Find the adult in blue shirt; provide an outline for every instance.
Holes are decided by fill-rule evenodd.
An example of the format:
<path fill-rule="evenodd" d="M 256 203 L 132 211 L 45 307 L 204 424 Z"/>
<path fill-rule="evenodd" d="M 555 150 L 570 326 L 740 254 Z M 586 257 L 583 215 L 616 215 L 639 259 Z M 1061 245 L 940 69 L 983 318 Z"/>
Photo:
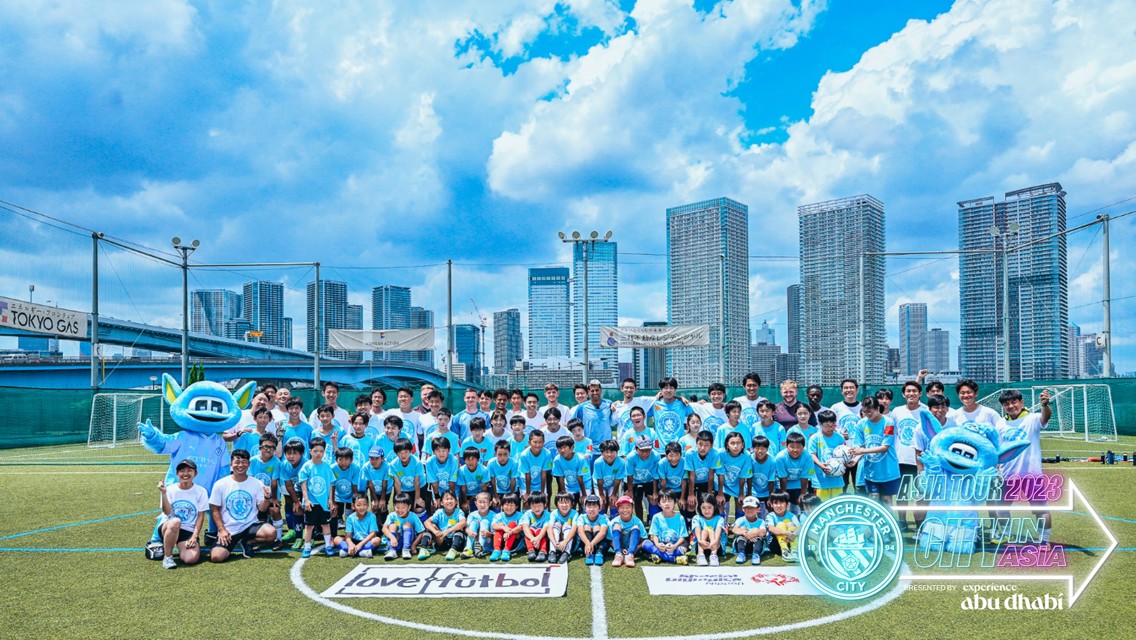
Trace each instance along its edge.
<path fill-rule="evenodd" d="M 590 380 L 588 387 L 588 401 L 578 406 L 576 417 L 584 423 L 585 431 L 585 436 L 597 445 L 612 438 L 612 414 L 610 401 L 603 399 L 599 380 Z M 593 448 L 593 459 L 599 456 L 598 449 Z"/>
<path fill-rule="evenodd" d="M 661 397 L 653 403 L 651 411 L 653 418 L 653 428 L 663 444 L 678 441 L 684 433 L 686 418 L 692 411 L 684 399 L 675 395 L 679 384 L 674 377 L 665 377 L 659 383 Z"/>

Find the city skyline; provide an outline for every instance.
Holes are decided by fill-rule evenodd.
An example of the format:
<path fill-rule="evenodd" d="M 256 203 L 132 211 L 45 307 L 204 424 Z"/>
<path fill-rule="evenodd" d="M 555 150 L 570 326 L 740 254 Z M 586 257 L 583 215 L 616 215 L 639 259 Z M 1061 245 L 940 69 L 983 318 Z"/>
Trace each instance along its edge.
<path fill-rule="evenodd" d="M 1128 210 L 1136 175 L 1129 148 L 1136 135 L 1127 117 L 1136 88 L 1130 81 L 1133 6 L 1089 0 L 1076 3 L 950 2 L 797 4 L 780 11 L 743 11 L 743 3 L 577 3 L 515 7 L 487 1 L 470 14 L 407 3 L 344 5 L 302 17 L 288 4 L 250 10 L 169 3 L 140 8 L 129 0 L 88 12 L 12 16 L 0 132 L 10 163 L 0 182 L 1 199 L 56 218 L 29 220 L 13 212 L 0 219 L 0 292 L 17 298 L 30 283 L 63 308 L 89 309 L 90 229 L 170 255 L 169 237 L 202 240 L 191 263 L 320 262 L 323 278 L 348 283 L 348 303 L 367 305 L 372 285 L 393 282 L 416 290 L 416 306 L 445 313 L 447 260 L 453 260 L 454 323 L 478 323 L 470 297 L 487 312 L 516 307 L 526 327 L 525 274 L 529 266 L 572 266 L 572 250 L 556 237 L 556 231 L 612 230 L 619 243 L 619 325 L 667 318 L 665 208 L 723 195 L 748 205 L 750 326 L 768 318 L 780 344 L 786 344 L 785 288 L 799 281 L 799 236 L 790 221 L 797 206 L 865 192 L 887 203 L 887 251 L 948 250 L 958 247 L 957 204 L 961 200 L 1056 181 L 1066 189 L 1069 227 Z M 133 258 L 109 246 L 103 251 L 102 314 L 133 321 L 178 327 L 181 303 L 177 268 Z M 958 260 L 887 258 L 886 342 L 899 344 L 894 320 L 900 304 L 926 302 L 929 325 L 948 330 L 953 354 L 960 337 Z M 1089 334 L 1101 333 L 1101 239 L 1097 227 L 1071 234 L 1067 248 L 1069 319 Z M 1136 369 L 1136 345 L 1125 328 L 1136 321 L 1136 279 L 1131 278 L 1136 228 L 1130 216 L 1112 226 L 1114 359 L 1122 373 Z M 191 288 L 239 290 L 250 279 L 281 281 L 297 347 L 305 345 L 305 284 L 316 276 L 308 266 L 267 273 L 262 269 L 195 270 Z M 69 233 L 59 219 L 90 228 Z"/>

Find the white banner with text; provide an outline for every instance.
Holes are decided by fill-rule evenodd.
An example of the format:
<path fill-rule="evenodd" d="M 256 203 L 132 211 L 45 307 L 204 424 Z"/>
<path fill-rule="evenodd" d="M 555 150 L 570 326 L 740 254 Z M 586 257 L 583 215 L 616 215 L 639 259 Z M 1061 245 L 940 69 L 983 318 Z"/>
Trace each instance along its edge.
<path fill-rule="evenodd" d="M 86 338 L 88 331 L 88 318 L 86 313 L 31 303 L 0 296 L 0 326 L 68 338 Z"/>
<path fill-rule="evenodd" d="M 490 598 L 543 598 L 564 596 L 567 588 L 568 569 L 566 565 L 546 564 L 507 566 L 481 565 L 378 565 L 360 564 L 320 595 L 331 598 L 458 598 L 467 597 Z"/>
<path fill-rule="evenodd" d="M 662 348 L 705 347 L 710 345 L 710 326 L 706 324 L 684 325 L 637 327 L 622 327 L 600 326 L 600 348 Z"/>
<path fill-rule="evenodd" d="M 746 596 L 782 595 L 789 596 L 821 595 L 807 580 L 799 567 L 764 567 L 758 566 L 714 567 L 644 566 L 643 571 L 651 595 Z"/>
<path fill-rule="evenodd" d="M 435 346 L 434 328 L 425 329 L 355 330 L 331 329 L 328 333 L 328 348 L 332 350 L 345 351 L 415 351 L 432 350 Z"/>

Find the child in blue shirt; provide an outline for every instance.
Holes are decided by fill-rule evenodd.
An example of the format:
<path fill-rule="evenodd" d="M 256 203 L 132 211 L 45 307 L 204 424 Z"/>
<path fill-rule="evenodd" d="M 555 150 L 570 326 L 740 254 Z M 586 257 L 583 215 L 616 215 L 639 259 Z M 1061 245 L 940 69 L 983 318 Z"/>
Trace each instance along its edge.
<path fill-rule="evenodd" d="M 493 551 L 489 557 L 490 562 L 502 561 L 508 563 L 511 559 L 511 554 L 520 550 L 524 536 L 522 529 L 521 516 L 519 512 L 520 499 L 517 493 L 507 493 L 501 497 L 501 511 L 494 516 L 492 524 L 493 536 Z"/>
<path fill-rule="evenodd" d="M 600 500 L 600 511 L 609 511 L 609 516 L 615 516 L 614 504 L 615 499 L 623 493 L 619 490 L 627 477 L 626 461 L 618 456 L 619 444 L 614 440 L 606 440 L 599 445 L 600 457 L 594 462 L 592 474 L 594 495 Z"/>
<path fill-rule="evenodd" d="M 357 413 L 351 417 L 350 427 L 351 431 L 340 440 L 340 446 L 350 448 L 354 454 L 353 460 L 362 466 L 365 462 L 371 447 L 375 442 L 375 438 L 367 434 L 366 430 L 369 420 L 369 415 L 362 413 Z"/>
<path fill-rule="evenodd" d="M 304 421 L 302 416 L 303 408 L 303 401 L 298 398 L 293 398 L 286 403 L 286 409 L 288 412 L 288 417 L 284 425 L 282 442 L 285 444 L 297 439 L 303 443 L 306 457 L 306 453 L 310 448 L 310 442 L 312 435 L 312 430 L 310 425 Z"/>
<path fill-rule="evenodd" d="M 408 493 L 413 501 L 413 506 L 416 513 L 424 513 L 426 509 L 422 490 L 425 479 L 424 467 L 413 455 L 414 445 L 409 439 L 400 437 L 394 447 L 395 459 L 389 461 L 390 476 L 393 484 L 392 491 Z M 386 420 L 398 419 L 398 416 L 389 416 Z"/>
<path fill-rule="evenodd" d="M 682 445 L 677 442 L 671 442 L 664 447 L 665 456 L 659 460 L 656 473 L 660 491 L 668 491 L 673 493 L 677 496 L 681 492 L 686 474 L 685 466 L 682 454 Z"/>
<path fill-rule="evenodd" d="M 585 427 L 583 421 L 579 419 L 573 419 L 568 422 L 567 427 L 570 433 L 573 441 L 574 451 L 576 454 L 583 455 L 590 465 L 591 462 L 599 453 L 593 449 L 593 441 L 585 436 Z"/>
<path fill-rule="evenodd" d="M 338 536 L 339 523 L 344 520 L 351 511 L 353 498 L 357 490 L 367 488 L 362 476 L 362 469 L 354 463 L 354 454 L 351 448 L 340 447 L 335 451 L 336 465 L 332 466 L 334 493 L 330 523 L 333 538 Z"/>
<path fill-rule="evenodd" d="M 663 489 L 660 494 L 659 501 L 660 512 L 651 519 L 649 539 L 644 542 L 643 549 L 649 556 L 651 562 L 658 564 L 662 562 L 684 565 L 688 562 L 685 555 L 688 532 L 685 519 L 675 511 L 677 496 L 675 492 Z M 679 447 L 677 442 L 670 442 L 667 446 Z"/>
<path fill-rule="evenodd" d="M 520 484 L 519 490 L 525 499 L 531 494 L 545 491 L 551 482 L 551 472 L 554 454 L 549 452 L 545 447 L 545 434 L 539 430 L 534 430 L 529 433 L 529 448 L 521 454 L 519 462 Z"/>
<path fill-rule="evenodd" d="M 804 437 L 797 432 L 787 437 L 786 448 L 776 455 L 775 462 L 775 468 L 782 490 L 787 491 L 790 497 L 790 505 L 797 506 L 801 496 L 810 492 L 811 483 L 815 478 L 815 470 L 811 457 L 804 455 Z"/>
<path fill-rule="evenodd" d="M 639 550 L 642 541 L 646 535 L 646 530 L 640 518 L 634 514 L 635 506 L 630 496 L 624 495 L 617 499 L 616 504 L 619 515 L 609 522 L 608 533 L 608 539 L 615 551 L 612 567 L 626 566 L 634 568 L 635 564 L 635 555 Z"/>
<path fill-rule="evenodd" d="M 627 486 L 633 500 L 634 509 L 637 516 L 641 519 L 643 512 L 643 504 L 645 500 L 648 505 L 648 517 L 652 517 L 658 511 L 657 502 L 657 477 L 659 458 L 655 452 L 654 442 L 646 437 L 640 437 L 635 446 L 635 455 L 629 456 L 626 463 L 627 473 Z"/>
<path fill-rule="evenodd" d="M 796 562 L 795 542 L 800 524 L 798 519 L 789 509 L 789 494 L 784 491 L 777 491 L 770 495 L 769 504 L 771 512 L 766 516 L 765 525 L 768 532 L 772 537 L 769 549 L 774 553 L 780 553 L 785 562 Z"/>
<path fill-rule="evenodd" d="M 570 560 L 575 544 L 577 511 L 572 508 L 576 497 L 570 492 L 560 492 L 555 499 L 556 509 L 551 512 L 547 526 L 547 537 L 549 541 L 549 560 L 563 564 L 567 564 Z"/>
<path fill-rule="evenodd" d="M 488 489 L 489 476 L 487 468 L 480 464 L 480 451 L 475 447 L 466 447 L 462 453 L 464 463 L 457 471 L 457 482 L 459 490 L 459 505 L 470 512 L 475 511 L 475 499 L 478 494 Z"/>
<path fill-rule="evenodd" d="M 729 506 L 730 499 L 735 499 L 735 511 L 740 511 L 740 502 L 743 497 L 748 494 L 753 471 L 753 458 L 746 454 L 745 445 L 742 434 L 737 430 L 728 434 L 725 440 L 726 450 L 719 455 L 720 468 L 717 477 L 719 481 L 718 495 L 717 499 L 720 506 L 720 512 L 725 517 L 730 513 Z"/>
<path fill-rule="evenodd" d="M 493 547 L 493 534 L 492 525 L 496 513 L 490 510 L 491 498 L 490 494 L 484 490 L 474 496 L 475 510 L 471 510 L 466 522 L 467 542 L 466 548 L 462 554 L 464 558 L 470 558 L 475 556 L 480 559 L 488 556 Z"/>
<path fill-rule="evenodd" d="M 265 433 L 259 438 L 257 455 L 251 457 L 248 475 L 261 481 L 263 485 L 271 491 L 267 499 L 269 516 L 272 524 L 276 530 L 276 541 L 273 548 L 278 551 L 283 547 L 282 537 L 283 522 L 280 503 L 280 480 L 283 463 L 275 454 L 278 448 L 278 440 L 272 433 Z"/>
<path fill-rule="evenodd" d="M 684 456 L 684 467 L 687 473 L 687 479 L 683 489 L 683 515 L 689 519 L 693 517 L 696 512 L 698 496 L 711 491 L 711 487 L 717 488 L 716 474 L 720 467 L 718 451 L 712 447 L 714 438 L 710 431 L 700 431 L 696 437 L 695 449 Z"/>
<path fill-rule="evenodd" d="M 698 507 L 699 513 L 691 519 L 692 541 L 695 549 L 697 565 L 702 566 L 719 566 L 719 551 L 726 533 L 725 526 L 725 519 L 717 512 L 717 503 L 712 493 L 705 493 L 700 496 Z"/>
<path fill-rule="evenodd" d="M 302 502 L 305 515 L 304 546 L 301 554 L 304 559 L 311 556 L 311 542 L 315 526 L 320 526 L 324 537 L 326 555 L 335 555 L 329 522 L 333 502 L 332 489 L 334 477 L 331 467 L 324 459 L 326 444 L 324 438 L 316 436 L 311 439 L 311 459 L 305 462 L 298 475 L 303 497 Z"/>
<path fill-rule="evenodd" d="M 394 498 L 394 512 L 388 515 L 383 528 L 383 532 L 388 541 L 388 550 L 384 558 L 389 561 L 398 558 L 401 551 L 401 558 L 408 561 L 417 549 L 423 537 L 425 530 L 423 525 L 417 514 L 411 512 L 413 497 L 406 492 L 398 492 Z"/>
<path fill-rule="evenodd" d="M 436 438 L 441 437 L 446 439 L 450 444 L 450 451 L 455 453 L 463 450 L 460 439 L 450 428 L 451 417 L 450 412 L 447 408 L 443 407 L 438 412 L 436 425 L 430 427 L 426 432 L 424 442 L 428 445 Z"/>
<path fill-rule="evenodd" d="M 852 450 L 853 455 L 862 459 L 857 477 L 857 486 L 863 484 L 869 496 L 879 499 L 885 504 L 891 505 L 898 491 L 900 475 L 897 450 L 895 443 L 895 428 L 890 418 L 882 414 L 879 401 L 872 396 L 862 400 L 862 412 L 864 416 L 858 424 L 855 445 Z"/>
<path fill-rule="evenodd" d="M 436 509 L 441 496 L 445 491 L 457 491 L 458 463 L 456 457 L 451 456 L 450 441 L 443 437 L 432 439 L 431 446 L 433 454 L 424 466 L 425 479 L 428 487 L 426 500 L 428 509 Z"/>
<path fill-rule="evenodd" d="M 848 467 L 833 458 L 833 450 L 838 446 L 845 445 L 845 437 L 836 431 L 836 413 L 828 409 L 823 409 L 817 413 L 819 432 L 811 437 L 807 444 L 807 453 L 814 462 L 816 483 L 815 492 L 821 500 L 828 500 L 844 493 L 844 473 Z"/>
<path fill-rule="evenodd" d="M 521 522 L 525 545 L 528 551 L 528 561 L 533 562 L 545 562 L 548 558 L 548 533 L 547 526 L 549 522 L 549 514 L 547 510 L 547 497 L 542 493 L 530 494 L 528 503 L 530 508 L 522 514 Z"/>
<path fill-rule="evenodd" d="M 736 555 L 735 562 L 740 565 L 745 563 L 748 555 L 751 560 L 751 564 L 755 566 L 760 565 L 761 557 L 766 547 L 766 541 L 769 535 L 763 518 L 759 516 L 760 502 L 756 496 L 748 496 L 742 501 L 743 516 L 735 520 L 732 531 L 735 535 L 734 548 Z"/>
<path fill-rule="evenodd" d="M 418 556 L 418 560 L 426 560 L 430 555 L 430 549 L 435 548 L 438 552 L 447 551 L 445 558 L 448 562 L 456 559 L 460 549 L 465 546 L 465 532 L 467 521 L 462 510 L 458 508 L 457 498 L 452 490 L 447 489 L 442 492 L 439 502 L 441 506 L 434 513 L 424 524 L 426 530 Z"/>
<path fill-rule="evenodd" d="M 576 530 L 585 558 L 585 565 L 602 566 L 604 562 L 604 555 L 607 546 L 608 522 L 607 516 L 601 512 L 601 499 L 595 495 L 589 495 L 584 502 L 584 513 L 578 515 L 576 522 Z"/>
<path fill-rule="evenodd" d="M 363 468 L 363 481 L 366 487 L 366 494 L 370 497 L 372 511 L 376 517 L 376 522 L 385 522 L 389 511 L 388 506 L 390 495 L 390 471 L 385 459 L 385 453 L 382 448 L 373 444 L 368 453 L 368 463 Z M 385 544 L 385 538 L 380 535 L 377 541 L 378 544 Z"/>
<path fill-rule="evenodd" d="M 518 414 L 512 416 L 509 422 L 510 436 L 506 440 L 510 446 L 510 457 L 519 462 L 521 455 L 528 447 L 529 442 L 527 437 L 528 429 L 524 417 Z"/>
<path fill-rule="evenodd" d="M 489 459 L 494 445 L 486 436 L 487 423 L 485 418 L 479 416 L 471 419 L 469 425 L 470 436 L 463 440 L 461 445 L 462 449 L 472 446 L 479 450 L 483 459 Z"/>
<path fill-rule="evenodd" d="M 758 499 L 759 507 L 758 519 L 763 519 L 767 513 L 766 502 L 771 492 L 776 489 L 777 477 L 777 469 L 776 462 L 768 453 L 770 441 L 765 436 L 760 434 L 754 436 L 752 442 L 753 462 L 750 495 Z M 740 511 L 735 518 L 741 518 Z M 744 505 L 742 505 L 742 512 L 744 512 Z"/>
<path fill-rule="evenodd" d="M 771 400 L 760 400 L 757 405 L 757 411 L 760 419 L 759 423 L 753 426 L 754 435 L 762 434 L 770 440 L 769 455 L 776 459 L 780 451 L 784 450 L 786 442 L 786 433 L 785 428 L 774 420 L 776 406 Z M 745 442 L 751 442 L 752 438 Z"/>
<path fill-rule="evenodd" d="M 285 542 L 297 541 L 292 550 L 298 550 L 302 542 L 302 534 L 304 515 L 303 503 L 298 475 L 305 461 L 305 443 L 300 439 L 286 442 L 283 448 L 285 460 L 281 467 L 280 479 L 283 483 L 285 491 L 285 500 L 284 511 L 289 530 L 281 539 Z"/>
<path fill-rule="evenodd" d="M 509 456 L 510 450 L 508 444 L 500 441 L 495 447 L 495 457 L 486 465 L 486 470 L 491 498 L 491 504 L 495 509 L 502 506 L 503 496 L 517 492 L 519 488 L 520 469 L 518 463 Z"/>
<path fill-rule="evenodd" d="M 743 443 L 748 443 L 752 441 L 753 431 L 749 425 L 740 421 L 742 410 L 741 404 L 736 399 L 725 403 L 724 408 L 727 418 L 727 422 L 719 427 L 714 434 L 715 449 L 722 451 L 726 449 L 725 440 L 732 433 L 738 432 L 742 435 Z"/>
<path fill-rule="evenodd" d="M 356 493 L 353 499 L 353 511 L 346 519 L 345 523 L 346 535 L 342 537 L 336 537 L 334 543 L 338 548 L 340 557 L 356 556 L 364 558 L 371 558 L 378 535 L 378 526 L 375 514 L 369 511 L 367 496 L 363 493 Z"/>
<path fill-rule="evenodd" d="M 553 463 L 551 474 L 557 479 L 560 492 L 567 492 L 573 495 L 575 500 L 582 503 L 590 483 L 590 457 L 575 452 L 575 442 L 571 436 L 561 436 L 557 442 L 557 450 L 558 454 Z"/>
<path fill-rule="evenodd" d="M 657 450 L 661 448 L 661 442 L 656 432 L 652 429 L 646 426 L 646 412 L 640 407 L 632 407 L 630 411 L 631 422 L 632 426 L 620 435 L 620 454 L 626 458 L 630 458 L 634 453 L 638 441 L 642 438 L 647 438 L 652 442 L 653 448 Z"/>

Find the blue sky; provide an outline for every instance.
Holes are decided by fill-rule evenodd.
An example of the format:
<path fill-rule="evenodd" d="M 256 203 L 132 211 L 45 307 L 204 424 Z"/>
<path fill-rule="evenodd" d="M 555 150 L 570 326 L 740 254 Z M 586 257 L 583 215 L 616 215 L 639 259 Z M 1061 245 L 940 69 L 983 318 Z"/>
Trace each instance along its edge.
<path fill-rule="evenodd" d="M 234 3 L 157 0 L 57 4 L 0 1 L 0 199 L 150 246 L 165 247 L 172 235 L 203 240 L 197 259 L 210 262 L 321 261 L 325 277 L 348 280 L 352 301 L 369 306 L 369 288 L 386 283 L 414 286 L 414 303 L 445 313 L 445 271 L 436 264 L 455 259 L 455 320 L 475 321 L 471 297 L 485 315 L 514 305 L 525 312 L 525 269 L 569 261 L 556 230 L 612 230 L 621 252 L 620 316 L 627 323 L 666 318 L 664 210 L 669 206 L 724 195 L 749 204 L 751 256 L 797 255 L 796 205 L 867 192 L 885 201 L 889 250 L 957 248 L 956 201 L 1058 180 L 1067 191 L 1071 227 L 1097 208 L 1119 214 L 1131 208 L 1136 175 L 1136 60 L 1131 3 L 1018 1 L 905 3 L 648 0 L 614 3 L 601 0 L 425 3 L 349 2 L 318 11 L 299 1 Z M 20 297 L 36 282 L 37 299 L 88 310 L 89 242 L 5 213 L 0 214 L 0 294 Z M 177 273 L 121 255 L 119 270 L 106 275 L 104 312 L 134 320 L 178 324 Z M 929 302 L 931 324 L 951 330 L 957 345 L 957 262 L 889 261 L 887 326 L 894 342 L 898 304 L 913 300 Z M 1088 332 L 1100 326 L 1100 240 L 1090 231 L 1070 238 L 1070 316 Z M 1128 247 L 1136 236 L 1129 217 L 1113 225 L 1114 327 L 1118 369 L 1136 370 L 1136 353 L 1124 329 L 1136 320 Z M 751 326 L 769 320 L 784 341 L 784 288 L 798 279 L 795 259 L 754 259 L 751 272 Z M 288 312 L 302 326 L 302 289 L 311 273 L 302 268 L 255 274 L 289 283 Z M 247 272 L 198 273 L 192 285 L 239 287 Z"/>

